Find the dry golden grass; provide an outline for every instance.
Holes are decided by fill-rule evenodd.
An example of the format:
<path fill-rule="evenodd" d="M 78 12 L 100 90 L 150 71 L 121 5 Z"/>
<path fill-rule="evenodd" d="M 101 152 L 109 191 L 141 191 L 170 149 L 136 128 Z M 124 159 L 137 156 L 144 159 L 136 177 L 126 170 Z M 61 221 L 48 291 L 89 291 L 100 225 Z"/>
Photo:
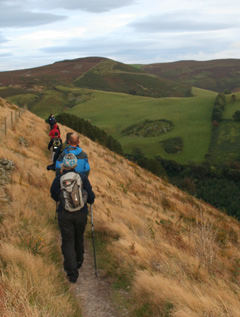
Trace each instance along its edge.
<path fill-rule="evenodd" d="M 152 316 L 175 316 L 179 317 L 192 316 L 240 316 L 240 263 L 239 240 L 240 228 L 238 222 L 210 206 L 179 190 L 141 168 L 84 137 L 80 136 L 81 147 L 88 153 L 91 170 L 89 178 L 96 195 L 96 200 L 93 207 L 95 232 L 108 237 L 107 251 L 109 255 L 108 260 L 104 265 L 106 273 L 115 271 L 115 275 L 128 277 L 133 308 L 143 315 L 140 308 L 148 305 Z M 0 305 L 0 309 L 13 313 L 17 309 L 11 306 L 11 291 L 14 295 L 14 283 L 19 284 L 26 279 L 25 271 L 30 272 L 28 280 L 19 291 L 19 312 L 24 306 L 27 311 L 32 308 L 32 316 L 40 314 L 38 304 L 29 304 L 29 298 L 33 291 L 40 303 L 47 302 L 45 306 L 45 317 L 49 314 L 56 315 L 62 304 L 70 316 L 70 307 L 64 294 L 55 304 L 51 299 L 55 292 L 59 292 L 59 285 L 53 287 L 56 276 L 52 279 L 48 277 L 54 264 L 44 259 L 51 254 L 56 236 L 56 230 L 49 219 L 53 219 L 55 206 L 50 197 L 49 190 L 54 174 L 46 171 L 46 166 L 49 162 L 49 156 L 46 149 L 48 141 L 48 128 L 44 121 L 27 111 L 19 120 L 15 132 L 9 131 L 7 138 L 1 137 L 0 157 L 5 157 L 14 161 L 16 168 L 12 177 L 12 183 L 6 189 L 13 200 L 8 214 L 4 214 L 1 230 L 0 256 L 4 259 L 1 265 L 2 284 L 8 284 L 7 293 L 0 291 L 0 297 L 4 299 Z M 43 256 L 34 255 L 31 237 L 37 239 L 41 237 L 46 245 L 42 247 Z M 18 140 L 21 135 L 30 143 L 28 148 L 18 147 Z M 46 274 L 38 279 L 34 266 L 44 269 Z M 60 125 L 62 138 L 70 129 Z M 48 296 L 42 294 L 40 279 L 47 290 Z M 55 312 L 47 310 L 49 305 L 55 305 Z M 6 107 L 3 111 L 12 111 Z M 29 248 L 24 247 L 24 240 Z M 33 133 L 37 135 L 37 139 L 33 137 Z M 11 256 L 16 252 L 16 258 Z"/>
<path fill-rule="evenodd" d="M 56 285 L 56 281 L 58 280 L 58 273 L 54 264 L 47 264 L 40 256 L 36 256 L 27 251 L 14 247 L 13 244 L 6 243 L 2 243 L 1 250 L 2 261 L 7 263 L 7 267 L 2 274 L 2 283 L 4 286 L 3 291 L 5 296 L 4 301 L 5 316 L 71 316 L 73 312 L 71 305 L 68 304 L 69 296 L 60 293 L 62 284 Z"/>
<path fill-rule="evenodd" d="M 80 316 L 80 309 L 74 301 L 67 285 L 63 278 L 62 266 L 60 254 L 59 236 L 55 221 L 55 204 L 50 198 L 49 191 L 51 183 L 54 177 L 53 173 L 47 173 L 46 166 L 50 163 L 49 154 L 46 149 L 49 138 L 47 132 L 47 126 L 44 121 L 29 112 L 24 112 L 19 119 L 14 131 L 7 129 L 7 136 L 0 130 L 1 145 L 0 150 L 0 158 L 6 158 L 13 161 L 15 166 L 10 182 L 4 187 L 11 203 L 1 206 L 0 257 L 1 280 L 0 285 L 0 315 L 5 317 L 14 316 Z M 9 116 L 11 110 L 1 99 L 1 116 Z M 19 137 L 23 137 L 28 141 L 29 147 L 19 146 Z"/>

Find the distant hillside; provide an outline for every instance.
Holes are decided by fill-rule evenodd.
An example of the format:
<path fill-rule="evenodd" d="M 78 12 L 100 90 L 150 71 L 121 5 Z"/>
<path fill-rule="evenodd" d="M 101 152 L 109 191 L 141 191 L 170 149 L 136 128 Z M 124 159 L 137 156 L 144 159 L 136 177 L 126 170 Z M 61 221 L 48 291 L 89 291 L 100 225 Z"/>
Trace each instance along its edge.
<path fill-rule="evenodd" d="M 199 61 L 181 61 L 169 63 L 158 63 L 146 65 L 138 66 L 142 69 L 148 72 L 156 75 L 160 77 L 179 82 L 192 86 L 215 91 L 220 92 L 225 90 L 229 90 L 234 92 L 240 90 L 240 59 L 219 59 L 221 60 Z"/>
<path fill-rule="evenodd" d="M 51 87 L 57 83 L 72 84 L 77 78 L 81 76 L 90 69 L 99 63 L 99 62 L 105 58 L 97 57 L 89 57 L 85 58 L 81 58 L 73 60 L 67 60 L 56 62 L 52 64 L 44 66 L 34 68 L 12 71 L 4 72 L 0 72 L 0 86 L 19 85 L 26 88 L 33 88 L 37 86 Z"/>
<path fill-rule="evenodd" d="M 74 84 L 80 87 L 92 89 L 120 92 L 136 95 L 156 97 L 179 96 L 191 96 L 191 88 L 186 85 L 174 83 L 174 81 L 161 78 L 155 75 L 154 76 L 135 67 L 110 60 L 102 60 L 102 61 L 74 82 Z"/>
<path fill-rule="evenodd" d="M 144 71 L 131 66 L 116 62 L 112 60 L 100 57 L 88 57 L 72 60 L 68 60 L 57 62 L 53 64 L 35 68 L 29 69 L 5 72 L 0 72 L 0 87 L 8 87 L 7 92 L 5 94 L 0 94 L 1 97 L 6 97 L 6 95 L 12 95 L 18 93 L 16 90 L 21 90 L 21 94 L 30 90 L 41 91 L 48 89 L 60 84 L 101 90 L 114 91 L 146 96 L 160 97 L 171 96 L 191 96 L 191 87 L 169 80 L 157 78 L 159 76 L 149 74 Z"/>
<path fill-rule="evenodd" d="M 115 285 L 109 290 L 112 302 L 124 308 L 118 315 L 139 316 L 231 316 L 238 317 L 240 309 L 240 296 L 239 292 L 240 278 L 240 250 L 239 246 L 240 226 L 238 222 L 210 206 L 183 192 L 131 162 L 80 135 L 81 147 L 88 153 L 91 170 L 89 178 L 96 196 L 94 206 L 94 222 L 97 259 L 100 283 L 105 284 L 106 276 L 110 276 Z M 18 108 L 0 98 L 0 139 L 1 190 L 0 235 L 0 316 L 81 316 L 79 306 L 83 300 L 81 294 L 74 299 L 69 286 L 66 282 L 63 270 L 58 228 L 55 219 L 55 205 L 50 196 L 49 190 L 54 174 L 45 169 L 50 160 L 47 150 L 48 134 L 48 127 L 44 121 L 27 110 L 11 129 L 11 118 L 18 118 Z M 70 130 L 67 126 L 59 125 L 63 136 Z M 88 223 L 86 238 L 91 237 L 91 227 Z M 5 137 L 4 117 L 9 125 Z M 75 288 L 81 290 L 82 286 L 79 282 Z M 85 261 L 82 265 L 89 270 Z"/>

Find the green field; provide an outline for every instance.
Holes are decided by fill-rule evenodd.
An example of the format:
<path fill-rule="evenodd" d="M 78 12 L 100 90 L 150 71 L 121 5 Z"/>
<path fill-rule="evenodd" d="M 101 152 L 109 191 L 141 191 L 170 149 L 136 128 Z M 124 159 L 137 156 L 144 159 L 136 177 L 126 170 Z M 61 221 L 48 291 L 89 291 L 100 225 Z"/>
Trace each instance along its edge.
<path fill-rule="evenodd" d="M 199 163 L 203 161 L 209 147 L 211 136 L 211 115 L 216 93 L 199 89 L 193 89 L 194 97 L 188 98 L 156 98 L 133 96 L 125 94 L 97 91 L 93 91 L 92 98 L 68 110 L 68 112 L 88 120 L 93 124 L 103 129 L 114 137 L 122 144 L 124 151 L 129 153 L 135 147 L 139 147 L 147 157 L 153 157 L 159 155 L 167 159 L 173 159 L 181 163 L 185 163 L 192 161 Z M 156 120 L 163 119 L 172 121 L 174 125 L 173 130 L 159 136 L 151 137 L 137 137 L 123 136 L 121 131 L 133 124 L 140 123 L 147 119 L 150 120 Z M 160 143 L 163 140 L 172 138 L 180 136 L 183 140 L 183 149 L 181 153 L 175 154 L 167 154 Z"/>
<path fill-rule="evenodd" d="M 235 96 L 236 97 L 235 101 L 232 101 L 231 95 L 226 96 L 226 104 L 225 108 L 223 112 L 223 120 L 219 124 L 218 128 L 213 131 L 212 138 L 209 150 L 209 159 L 213 162 L 221 163 L 227 161 L 240 160 L 240 121 L 233 120 L 233 115 L 235 111 L 240 110 L 240 93 L 236 93 Z"/>
<path fill-rule="evenodd" d="M 235 101 L 232 101 L 232 95 L 227 95 L 226 97 L 226 101 L 227 105 L 225 107 L 223 114 L 223 119 L 232 119 L 235 111 L 240 110 L 240 93 L 235 93 Z"/>
<path fill-rule="evenodd" d="M 228 161 L 240 160 L 240 122 L 238 121 L 227 120 L 223 120 L 219 125 L 218 129 L 216 129 L 213 133 L 212 141 L 211 146 L 209 152 L 209 159 L 213 162 L 222 163 Z"/>

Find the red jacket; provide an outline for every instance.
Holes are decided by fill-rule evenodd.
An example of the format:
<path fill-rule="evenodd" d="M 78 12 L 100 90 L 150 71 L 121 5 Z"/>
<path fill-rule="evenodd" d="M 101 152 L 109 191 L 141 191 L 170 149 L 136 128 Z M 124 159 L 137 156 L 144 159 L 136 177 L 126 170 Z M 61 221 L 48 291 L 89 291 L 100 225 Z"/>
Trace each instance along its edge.
<path fill-rule="evenodd" d="M 58 126 L 56 123 L 53 128 L 49 133 L 49 135 L 51 138 L 52 140 L 55 136 L 56 131 L 58 134 L 59 139 L 60 137 L 60 132 L 58 128 Z"/>

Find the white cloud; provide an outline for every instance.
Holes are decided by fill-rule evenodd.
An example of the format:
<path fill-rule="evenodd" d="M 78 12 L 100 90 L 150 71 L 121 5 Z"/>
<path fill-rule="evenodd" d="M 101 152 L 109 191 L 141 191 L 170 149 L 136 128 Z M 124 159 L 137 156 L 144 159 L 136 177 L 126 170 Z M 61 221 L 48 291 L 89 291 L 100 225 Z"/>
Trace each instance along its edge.
<path fill-rule="evenodd" d="M 47 24 L 56 22 L 57 21 L 66 19 L 66 16 L 57 15 L 50 13 L 30 12 L 32 11 L 25 10 L 20 6 L 18 5 L 11 7 L 11 3 L 7 5 L 3 2 L 1 2 L 0 5 L 1 18 L 0 19 L 0 27 L 3 28 L 8 28 L 23 27 L 21 28 L 35 27 Z"/>
<path fill-rule="evenodd" d="M 65 59 L 71 59 L 88 56 L 100 56 L 107 57 L 128 63 L 145 63 L 175 61 L 181 59 L 197 59 L 201 60 L 221 58 L 240 58 L 239 41 L 239 22 L 240 4 L 239 0 L 209 0 L 163 0 L 159 1 L 153 0 L 90 0 L 86 1 L 80 0 L 20 0 L 0 0 L 0 10 L 1 14 L 0 25 L 1 29 L 0 38 L 1 55 L 0 64 L 0 70 L 7 70 L 39 66 Z"/>
<path fill-rule="evenodd" d="M 44 41 L 46 40 L 55 41 L 67 39 L 68 40 L 72 38 L 77 38 L 75 37 L 81 36 L 85 33 L 85 29 L 83 28 L 68 28 L 70 29 L 59 31 L 52 30 L 48 31 L 49 30 L 42 31 L 38 31 L 30 33 L 27 33 L 21 36 L 19 36 L 18 41 L 27 40 L 33 41 L 37 39 L 39 41 Z"/>
<path fill-rule="evenodd" d="M 136 29 L 136 31 L 143 32 L 155 33 L 160 32 L 191 32 L 208 31 L 228 29 L 236 27 L 240 27 L 236 19 L 227 20 L 227 22 L 225 18 L 220 19 L 216 19 L 215 15 L 205 15 L 191 16 L 191 14 L 186 12 L 182 13 L 181 11 L 171 14 L 165 14 L 149 16 L 131 23 L 128 25 Z"/>
<path fill-rule="evenodd" d="M 11 0 L 13 1 L 2 0 L 3 3 L 10 7 L 20 6 L 23 8 L 30 10 L 51 10 L 60 8 L 70 10 L 78 10 L 97 13 L 106 12 L 115 9 L 128 6 L 135 3 L 137 1 L 135 0 L 90 0 L 67 0 L 69 1 L 61 0 L 50 0 L 52 1 L 46 0 L 24 0 L 26 1 L 18 0 Z"/>

